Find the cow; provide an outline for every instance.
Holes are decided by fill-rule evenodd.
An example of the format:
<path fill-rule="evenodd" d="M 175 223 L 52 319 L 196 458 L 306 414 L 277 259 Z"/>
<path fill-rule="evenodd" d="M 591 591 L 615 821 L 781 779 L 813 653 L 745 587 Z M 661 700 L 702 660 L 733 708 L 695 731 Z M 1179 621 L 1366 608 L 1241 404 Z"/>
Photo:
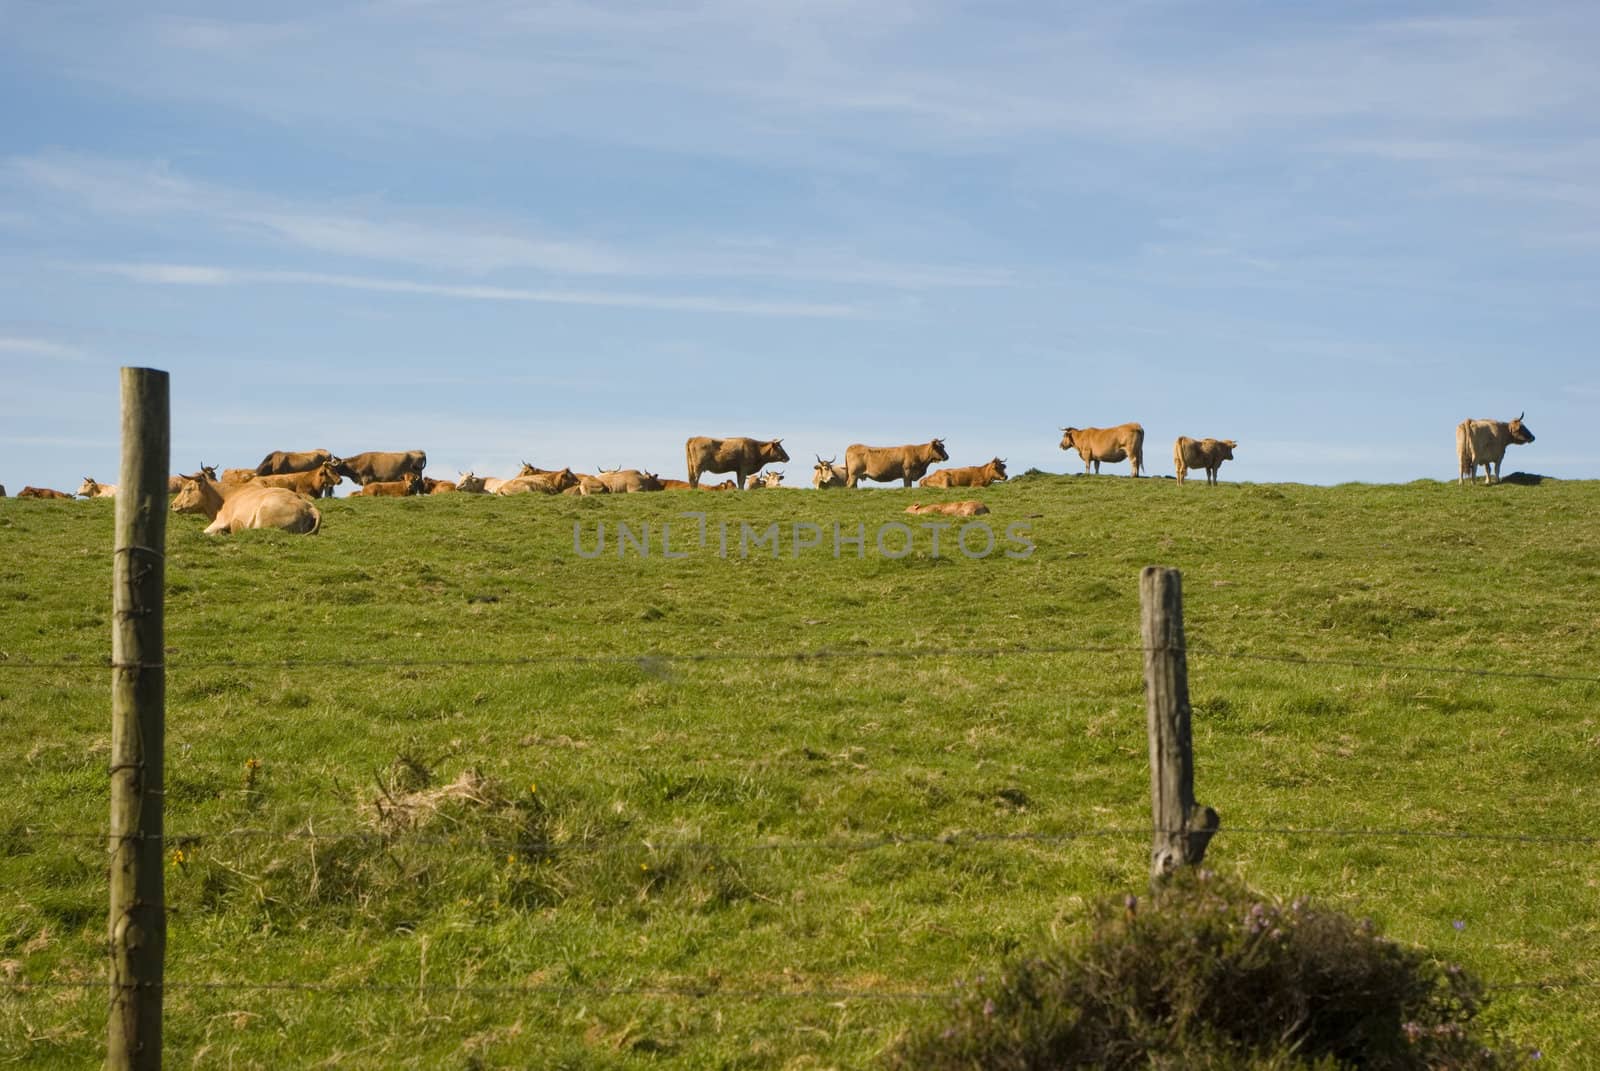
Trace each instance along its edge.
<path fill-rule="evenodd" d="M 243 468 L 226 468 L 222 470 L 220 482 L 225 485 L 233 486 L 253 481 L 257 475 L 253 469 Z"/>
<path fill-rule="evenodd" d="M 836 459 L 823 460 L 819 455 L 815 455 L 817 460 L 814 470 L 812 482 L 815 489 L 821 489 L 846 486 L 847 472 L 845 467 L 837 464 Z"/>
<path fill-rule="evenodd" d="M 171 475 L 168 480 L 167 489 L 169 496 L 177 493 L 182 489 L 183 481 L 187 478 L 182 475 Z M 218 474 L 215 466 L 203 465 L 199 471 L 215 482 Z"/>
<path fill-rule="evenodd" d="M 969 487 L 985 487 L 996 481 L 1002 482 L 1007 481 L 1008 477 L 1005 469 L 1005 460 L 996 457 L 982 466 L 972 466 L 937 470 L 919 481 L 919 486 L 934 488 Z"/>
<path fill-rule="evenodd" d="M 1485 470 L 1485 484 L 1499 480 L 1500 467 L 1507 446 L 1533 443 L 1536 436 L 1522 423 L 1525 413 L 1510 422 L 1471 419 L 1461 422 L 1456 428 L 1456 444 L 1459 463 L 1458 483 L 1475 482 L 1477 466 L 1482 465 Z"/>
<path fill-rule="evenodd" d="M 495 493 L 501 495 L 508 495 L 529 493 L 558 494 L 570 487 L 579 487 L 579 479 L 568 467 L 557 472 L 542 471 L 536 474 L 520 475 L 502 483 Z"/>
<path fill-rule="evenodd" d="M 0 498 L 7 497 L 5 488 L 3 484 L 0 484 Z"/>
<path fill-rule="evenodd" d="M 884 483 L 901 478 L 904 487 L 909 488 L 914 480 L 921 478 L 935 461 L 948 461 L 948 456 L 942 439 L 935 438 L 928 443 L 889 447 L 873 447 L 854 443 L 846 449 L 846 486 L 854 489 L 862 478 Z"/>
<path fill-rule="evenodd" d="M 1234 459 L 1233 451 L 1237 445 L 1237 441 L 1208 438 L 1201 440 L 1181 436 L 1175 441 L 1173 458 L 1178 484 L 1184 482 L 1189 469 L 1204 469 L 1208 485 L 1218 483 L 1218 471 L 1222 462 Z"/>
<path fill-rule="evenodd" d="M 393 481 L 376 481 L 365 484 L 360 490 L 353 492 L 351 497 L 403 497 L 422 493 L 421 477 L 415 472 L 407 471 L 401 479 Z"/>
<path fill-rule="evenodd" d="M 907 507 L 906 512 L 913 514 L 939 514 L 964 517 L 986 514 L 990 512 L 989 508 L 981 502 L 973 500 L 962 500 L 964 501 L 912 505 Z"/>
<path fill-rule="evenodd" d="M 58 490 L 47 488 L 34 487 L 30 485 L 23 488 L 16 497 L 20 499 L 26 498 L 31 499 L 60 499 L 71 500 L 75 496 Z"/>
<path fill-rule="evenodd" d="M 656 475 L 638 470 L 606 470 L 602 469 L 596 478 L 613 494 L 659 491 L 664 488 Z"/>
<path fill-rule="evenodd" d="M 326 463 L 336 460 L 330 452 L 324 449 L 316 449 L 309 451 L 272 451 L 253 470 L 256 475 L 280 475 L 314 471 Z"/>
<path fill-rule="evenodd" d="M 459 479 L 456 485 L 458 491 L 462 493 L 476 494 L 486 493 L 486 481 L 484 477 L 477 476 L 473 471 L 459 473 Z"/>
<path fill-rule="evenodd" d="M 331 462 L 325 462 L 315 470 L 271 475 L 257 475 L 251 482 L 264 486 L 282 487 L 313 498 L 331 497 L 333 487 L 343 482 Z"/>
<path fill-rule="evenodd" d="M 76 493 L 79 497 L 90 498 L 109 498 L 115 496 L 118 489 L 116 485 L 110 485 L 100 484 L 91 477 L 85 476 Z"/>
<path fill-rule="evenodd" d="M 686 453 L 688 480 L 691 488 L 698 488 L 701 473 L 735 473 L 736 486 L 744 487 L 750 475 L 759 471 L 768 464 L 784 463 L 790 460 L 779 439 L 763 441 L 745 437 L 722 439 L 699 436 L 686 440 Z"/>
<path fill-rule="evenodd" d="M 401 482 L 409 472 L 420 478 L 427 461 L 426 454 L 422 449 L 396 452 L 366 452 L 342 458 L 332 458 L 336 472 L 362 486 L 379 482 Z"/>
<path fill-rule="evenodd" d="M 422 482 L 425 494 L 436 494 L 453 493 L 458 491 L 458 484 L 454 482 L 425 477 Z"/>
<path fill-rule="evenodd" d="M 771 470 L 766 472 L 753 474 L 748 478 L 745 486 L 747 490 L 779 488 L 784 474 L 778 470 Z"/>
<path fill-rule="evenodd" d="M 320 513 L 309 499 L 290 490 L 251 483 L 229 486 L 217 483 L 200 471 L 185 478 L 184 485 L 170 507 L 173 512 L 202 513 L 212 521 L 203 531 L 207 534 L 235 533 L 248 528 L 277 528 L 296 534 L 316 534 L 320 529 Z"/>
<path fill-rule="evenodd" d="M 698 489 L 702 491 L 721 492 L 733 491 L 738 490 L 738 485 L 733 479 L 726 479 L 715 485 L 707 484 L 701 484 Z"/>
<path fill-rule="evenodd" d="M 1091 465 L 1097 475 L 1101 462 L 1118 462 L 1131 459 L 1132 475 L 1138 478 L 1143 467 L 1142 452 L 1144 430 L 1139 423 L 1127 423 L 1110 428 L 1063 428 L 1060 450 L 1076 449 L 1085 463 L 1085 474 L 1090 473 Z"/>

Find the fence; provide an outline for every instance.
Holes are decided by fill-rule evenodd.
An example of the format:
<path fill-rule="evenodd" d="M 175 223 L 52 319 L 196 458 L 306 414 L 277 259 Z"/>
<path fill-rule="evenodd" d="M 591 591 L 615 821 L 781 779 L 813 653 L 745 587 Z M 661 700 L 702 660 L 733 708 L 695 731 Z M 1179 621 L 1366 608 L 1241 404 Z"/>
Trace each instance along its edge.
<path fill-rule="evenodd" d="M 758 989 L 715 986 L 610 985 L 568 982 L 528 985 L 452 985 L 432 983 L 324 983 L 241 978 L 224 981 L 175 980 L 164 977 L 162 873 L 168 849 L 218 841 L 358 839 L 500 852 L 529 846 L 527 840 L 352 828 L 279 830 L 245 827 L 165 831 L 162 810 L 162 717 L 167 669 L 394 669 L 636 665 L 645 669 L 741 661 L 829 662 L 840 661 L 1043 658 L 1084 654 L 1136 655 L 1144 660 L 1152 774 L 1152 822 L 1143 826 L 1095 826 L 1026 833 L 933 833 L 882 831 L 845 836 L 752 838 L 746 841 L 682 842 L 727 853 L 785 851 L 853 853 L 916 845 L 959 850 L 981 844 L 1063 845 L 1084 839 L 1152 839 L 1152 878 L 1200 861 L 1212 836 L 1516 843 L 1557 848 L 1600 844 L 1600 835 L 1495 829 L 1359 828 L 1225 824 L 1195 801 L 1186 673 L 1188 657 L 1403 673 L 1594 685 L 1600 676 L 1575 671 L 1502 669 L 1329 658 L 1190 646 L 1184 641 L 1175 573 L 1147 569 L 1143 578 L 1144 636 L 1141 646 L 1078 644 L 743 652 L 550 653 L 510 658 L 356 658 L 225 659 L 191 663 L 163 655 L 160 605 L 162 532 L 148 523 L 165 518 L 165 447 L 157 459 L 129 450 L 123 473 L 115 560 L 116 638 L 109 660 L 0 660 L 0 673 L 112 671 L 114 683 L 112 823 L 105 830 L 15 828 L 8 835 L 38 841 L 106 842 L 112 880 L 109 936 L 113 962 L 109 978 L 8 979 L 0 983 L 5 990 L 105 989 L 112 999 L 108 1041 L 111 1066 L 159 1066 L 162 994 L 168 991 L 306 992 L 334 997 L 361 993 L 428 996 L 446 994 L 490 999 L 510 995 L 638 996 L 685 1000 L 922 1001 L 945 999 L 950 991 L 864 989 L 838 986 Z M 1491 980 L 1490 990 L 1537 992 L 1600 987 L 1592 977 Z M 140 501 L 161 503 L 155 510 L 139 508 Z M 597 841 L 583 850 L 604 850 Z"/>

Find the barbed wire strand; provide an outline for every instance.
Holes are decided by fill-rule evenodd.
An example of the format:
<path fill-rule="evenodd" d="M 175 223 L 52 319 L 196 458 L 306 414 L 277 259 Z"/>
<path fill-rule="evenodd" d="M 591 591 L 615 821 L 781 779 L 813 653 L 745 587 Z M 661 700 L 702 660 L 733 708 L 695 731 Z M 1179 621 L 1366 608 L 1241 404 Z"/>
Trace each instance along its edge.
<path fill-rule="evenodd" d="M 435 983 L 310 983 L 286 981 L 259 982 L 239 980 L 206 982 L 178 981 L 127 983 L 120 988 L 162 989 L 168 991 L 300 992 L 330 995 L 383 994 L 503 996 L 507 995 L 636 996 L 692 999 L 840 1001 L 847 1000 L 871 1000 L 888 1002 L 950 1000 L 960 995 L 960 991 L 871 990 L 848 988 L 793 989 L 740 989 L 711 985 L 682 986 L 610 985 L 572 983 L 450 985 Z M 47 989 L 110 990 L 118 985 L 108 979 L 9 979 L 0 982 L 0 988 L 12 990 Z M 1549 991 L 1600 987 L 1600 980 L 1568 977 L 1486 984 L 1487 991 Z"/>
<path fill-rule="evenodd" d="M 1148 826 L 1090 828 L 1047 832 L 986 833 L 957 831 L 940 833 L 886 833 L 710 841 L 701 839 L 639 838 L 631 846 L 650 849 L 683 848 L 726 850 L 757 850 L 821 849 L 855 852 L 902 845 L 955 846 L 990 843 L 1069 843 L 1076 840 L 1169 835 L 1185 831 L 1158 831 Z M 134 831 L 115 835 L 119 841 L 158 840 L 181 847 L 215 841 L 248 840 L 318 841 L 361 840 L 392 845 L 419 844 L 560 851 L 609 849 L 638 834 L 619 833 L 568 841 L 541 841 L 515 836 L 421 833 L 407 830 L 337 829 L 323 832 L 315 829 L 276 830 L 246 827 L 227 830 L 146 834 Z M 1466 829 L 1357 828 L 1222 825 L 1216 835 L 1392 840 L 1434 840 L 1563 845 L 1600 845 L 1600 835 L 1553 833 L 1497 832 Z M 103 841 L 112 838 L 111 832 L 23 828 L 0 831 L 0 838 Z"/>
<path fill-rule="evenodd" d="M 1075 654 L 1143 655 L 1155 649 L 1133 646 L 1107 645 L 1027 645 L 1019 646 L 965 647 L 872 648 L 853 649 L 821 648 L 807 651 L 645 652 L 593 654 L 558 653 L 496 658 L 431 658 L 409 659 L 340 657 L 328 658 L 224 659 L 190 663 L 180 661 L 167 663 L 165 668 L 176 673 L 188 670 L 336 668 L 367 669 L 400 669 L 540 666 L 545 665 L 649 665 L 663 663 L 701 664 L 723 662 L 787 662 L 943 658 L 993 658 Z M 1205 658 L 1426 674 L 1600 684 L 1600 676 L 1566 671 L 1501 669 L 1434 664 L 1381 662 L 1350 658 L 1324 658 L 1191 646 L 1173 651 Z M 109 659 L 46 662 L 0 658 L 0 670 L 100 670 L 114 668 Z"/>

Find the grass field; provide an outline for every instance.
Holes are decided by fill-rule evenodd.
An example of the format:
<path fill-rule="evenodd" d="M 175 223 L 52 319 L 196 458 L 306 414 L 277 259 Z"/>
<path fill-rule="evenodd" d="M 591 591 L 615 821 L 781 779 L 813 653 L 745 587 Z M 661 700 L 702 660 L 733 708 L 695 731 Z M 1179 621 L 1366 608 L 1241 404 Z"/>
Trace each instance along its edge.
<path fill-rule="evenodd" d="M 881 557 L 871 534 L 929 491 L 329 500 L 320 536 L 202 537 L 199 517 L 171 517 L 167 569 L 168 1066 L 862 1068 L 914 1023 L 939 1015 L 949 987 L 1084 921 L 1089 902 L 1146 883 L 1149 811 L 1136 577 L 1146 563 L 1183 569 L 1199 797 L 1224 819 L 1207 862 L 1275 896 L 1313 895 L 1460 962 L 1495 985 L 1562 978 L 1579 984 L 1496 991 L 1492 1019 L 1558 1067 L 1600 1066 L 1600 864 L 1591 838 L 1600 836 L 1600 483 L 1216 486 L 1115 477 L 1029 477 L 984 492 L 998 548 L 972 559 L 918 528 L 909 557 Z M 0 982 L 103 979 L 106 902 L 103 841 L 72 836 L 106 827 L 111 502 L 0 502 Z M 93 1067 L 103 1054 L 104 989 L 0 988 L 0 1064 Z M 780 525 L 782 552 L 739 557 L 739 522 Z M 615 552 L 616 523 L 652 526 L 651 556 Z M 832 553 L 833 522 L 867 531 L 866 555 Z M 818 525 L 824 545 L 793 554 L 794 523 Z M 1027 524 L 1031 556 L 1006 557 L 1011 523 Z M 702 549 L 688 509 L 711 513 Z M 732 521 L 728 558 L 717 555 L 719 521 Z M 664 520 L 683 559 L 660 556 Z"/>

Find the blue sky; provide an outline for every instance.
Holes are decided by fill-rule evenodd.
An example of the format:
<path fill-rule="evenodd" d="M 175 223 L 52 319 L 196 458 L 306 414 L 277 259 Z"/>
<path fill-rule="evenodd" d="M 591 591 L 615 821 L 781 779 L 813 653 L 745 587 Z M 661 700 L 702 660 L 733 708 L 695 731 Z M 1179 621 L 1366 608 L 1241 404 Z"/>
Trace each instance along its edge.
<path fill-rule="evenodd" d="M 1168 474 L 1176 435 L 1232 437 L 1241 443 L 1225 480 L 1332 482 L 1454 478 L 1453 427 L 1463 417 L 1525 418 L 1539 440 L 1508 455 L 1507 468 L 1575 478 L 1599 476 L 1597 321 L 1600 306 L 1600 9 L 1588 4 L 956 3 L 897 0 L 724 0 L 630 3 L 409 0 L 252 4 L 0 1 L 0 484 L 75 487 L 82 475 L 117 478 L 117 366 L 146 364 L 173 372 L 174 468 L 252 464 L 269 449 L 427 449 L 431 475 L 508 474 L 522 458 L 549 465 L 642 467 L 682 477 L 682 441 L 692 434 L 783 436 L 803 481 L 813 454 L 943 436 L 957 465 L 1006 456 L 1012 468 L 1079 469 L 1057 446 L 1060 426 L 1143 422 L 1150 470 Z"/>

